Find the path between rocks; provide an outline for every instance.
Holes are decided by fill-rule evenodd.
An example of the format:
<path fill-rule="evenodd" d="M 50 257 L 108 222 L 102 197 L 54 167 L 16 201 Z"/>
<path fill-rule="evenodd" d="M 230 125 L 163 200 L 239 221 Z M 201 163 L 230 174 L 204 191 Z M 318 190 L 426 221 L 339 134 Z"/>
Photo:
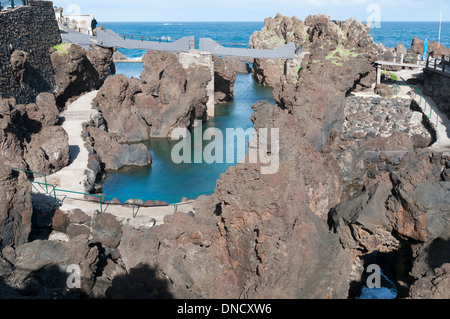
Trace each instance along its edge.
<path fill-rule="evenodd" d="M 82 96 L 68 106 L 66 111 L 62 115 L 64 122 L 62 126 L 67 133 L 69 138 L 70 158 L 70 164 L 66 167 L 54 174 L 47 176 L 47 183 L 55 185 L 57 189 L 66 190 L 80 193 L 84 193 L 84 181 L 86 177 L 84 173 L 87 168 L 89 155 L 82 138 L 82 124 L 95 116 L 99 111 L 92 109 L 92 101 L 96 96 L 98 91 L 92 91 Z M 69 211 L 77 208 L 92 216 L 96 211 L 100 211 L 100 203 L 86 200 L 82 194 L 57 191 L 56 195 L 60 203 L 59 209 L 65 211 Z M 153 207 L 136 207 L 134 222 L 138 222 L 142 224 L 147 224 L 151 218 L 156 219 L 156 224 L 163 223 L 164 216 L 173 214 L 175 206 L 171 206 Z M 125 220 L 133 217 L 133 206 L 112 205 L 102 204 L 103 213 L 109 213 L 115 215 L 118 219 Z M 40 205 L 54 205 L 53 193 L 49 195 L 45 194 L 45 187 L 34 184 L 33 189 L 34 200 L 38 200 Z M 177 210 L 186 213 L 193 210 L 192 202 L 187 202 L 177 205 Z M 35 178 L 37 182 L 45 183 L 44 178 Z"/>
<path fill-rule="evenodd" d="M 413 98 L 420 107 L 423 113 L 427 115 L 430 121 L 433 125 L 433 127 L 436 131 L 436 142 L 430 146 L 430 149 L 437 150 L 446 150 L 450 149 L 450 121 L 446 115 L 442 112 L 432 98 L 428 96 L 424 95 L 424 99 L 418 94 Z M 407 80 L 417 75 L 417 71 L 407 70 L 403 70 L 397 74 L 400 80 L 406 83 Z M 407 93 L 411 94 L 412 90 L 411 88 L 404 86 L 405 87 L 400 86 L 398 96 L 403 97 L 412 97 Z M 429 104 L 435 110 L 431 112 L 431 118 L 430 115 L 430 108 Z M 421 87 L 418 88 L 423 91 Z"/>
<path fill-rule="evenodd" d="M 425 99 L 420 99 L 420 96 L 416 96 L 415 100 L 420 106 L 422 110 L 427 110 L 423 112 L 428 116 L 430 116 L 430 104 L 435 112 L 431 112 L 430 122 L 434 124 L 434 127 L 436 131 L 436 142 L 429 148 L 437 150 L 450 149 L 450 121 L 446 115 L 442 112 L 440 110 L 436 103 L 435 103 L 431 97 L 424 95 Z M 437 128 L 435 125 L 437 120 L 438 124 Z M 428 102 L 428 105 L 425 104 Z"/>

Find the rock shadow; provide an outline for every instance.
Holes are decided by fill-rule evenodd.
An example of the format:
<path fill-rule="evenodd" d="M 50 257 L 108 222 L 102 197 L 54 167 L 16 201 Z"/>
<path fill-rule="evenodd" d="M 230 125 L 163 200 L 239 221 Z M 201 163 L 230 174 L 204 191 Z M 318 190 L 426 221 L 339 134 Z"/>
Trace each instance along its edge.
<path fill-rule="evenodd" d="M 147 264 L 140 263 L 129 271 L 127 275 L 119 275 L 114 278 L 111 286 L 106 291 L 104 296 L 108 299 L 173 299 L 174 297 L 170 291 L 169 287 L 170 281 L 160 272 L 158 270 L 156 266 L 154 267 Z"/>
<path fill-rule="evenodd" d="M 423 114 L 422 120 L 422 124 L 430 134 L 431 136 L 431 142 L 429 146 L 433 144 L 437 141 L 437 133 L 435 128 L 428 117 L 422 110 L 421 108 L 415 100 L 412 100 L 410 107 L 412 111 L 418 112 Z"/>
<path fill-rule="evenodd" d="M 445 239 L 438 237 L 432 241 L 427 249 L 427 263 L 433 270 L 440 267 L 445 263 L 450 263 L 450 239 Z"/>
<path fill-rule="evenodd" d="M 69 164 L 67 165 L 71 165 L 73 163 L 80 153 L 80 147 L 77 145 L 69 145 L 69 149 L 70 157 Z"/>
<path fill-rule="evenodd" d="M 52 231 L 52 221 L 55 211 L 59 208 L 59 204 L 55 201 L 53 197 L 47 194 L 39 193 L 33 193 L 32 195 L 33 211 L 31 221 L 31 230 L 27 240 L 31 242 L 38 239 L 44 240 L 48 239 Z"/>
<path fill-rule="evenodd" d="M 78 289 L 69 289 L 67 286 L 67 279 L 69 274 L 57 266 L 48 266 L 50 267 L 45 267 L 34 273 L 21 284 L 17 285 L 16 283 L 10 282 L 4 277 L 0 277 L 0 299 L 84 299 L 89 297 L 86 294 Z"/>

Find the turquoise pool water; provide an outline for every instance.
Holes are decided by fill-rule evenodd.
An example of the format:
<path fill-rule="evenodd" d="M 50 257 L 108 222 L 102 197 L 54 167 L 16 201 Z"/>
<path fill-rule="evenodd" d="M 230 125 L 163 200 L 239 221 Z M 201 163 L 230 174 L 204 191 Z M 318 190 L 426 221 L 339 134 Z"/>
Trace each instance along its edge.
<path fill-rule="evenodd" d="M 173 162 L 171 157 L 172 149 L 179 141 L 172 141 L 168 139 L 153 139 L 146 142 L 153 161 L 151 166 L 142 168 L 134 167 L 127 167 L 120 170 L 107 172 L 107 177 L 103 184 L 103 192 L 106 196 L 106 201 L 115 197 L 122 201 L 132 198 L 146 200 L 160 200 L 171 203 L 179 202 L 181 198 L 185 196 L 191 199 L 198 197 L 198 193 L 213 192 L 215 188 L 217 179 L 232 165 L 239 161 L 236 155 L 234 163 L 185 163 L 177 164 Z M 241 128 L 245 130 L 253 127 L 250 118 L 253 112 L 251 106 L 259 100 L 268 99 L 273 105 L 272 89 L 264 87 L 255 81 L 250 74 L 238 74 L 234 88 L 235 95 L 232 101 L 226 104 L 216 105 L 214 118 L 202 124 L 203 131 L 212 127 L 220 129 L 226 137 L 226 128 Z M 136 76 L 142 68 L 141 64 L 123 64 L 116 64 L 117 73 L 122 73 L 128 76 Z M 192 145 L 192 156 L 200 149 Z M 201 150 L 210 143 L 209 141 L 204 141 Z M 239 144 L 235 142 L 236 150 Z"/>

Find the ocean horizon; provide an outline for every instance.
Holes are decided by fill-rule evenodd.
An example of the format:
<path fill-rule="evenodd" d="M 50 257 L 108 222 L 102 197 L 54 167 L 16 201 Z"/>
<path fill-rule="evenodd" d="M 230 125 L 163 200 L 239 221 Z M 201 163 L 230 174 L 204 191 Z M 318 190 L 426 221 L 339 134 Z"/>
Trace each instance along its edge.
<path fill-rule="evenodd" d="M 106 29 L 110 29 L 117 33 L 135 35 L 151 36 L 164 39 L 171 41 L 187 36 L 194 36 L 197 38 L 205 37 L 210 38 L 220 43 L 235 43 L 244 44 L 248 43 L 253 32 L 261 30 L 264 25 L 264 21 L 209 21 L 205 22 L 201 21 L 197 22 L 191 21 L 166 21 L 144 22 L 133 21 L 127 22 L 121 21 L 117 22 L 111 21 L 99 21 L 97 25 L 103 25 Z M 438 41 L 439 37 L 439 22 L 429 21 L 383 21 L 380 28 L 370 28 L 370 34 L 376 43 L 381 43 L 388 47 L 394 47 L 401 42 L 409 50 L 414 37 L 424 40 L 433 41 Z M 450 48 L 450 22 L 442 22 L 441 39 L 441 44 Z M 119 49 L 130 59 L 141 57 L 144 51 Z"/>

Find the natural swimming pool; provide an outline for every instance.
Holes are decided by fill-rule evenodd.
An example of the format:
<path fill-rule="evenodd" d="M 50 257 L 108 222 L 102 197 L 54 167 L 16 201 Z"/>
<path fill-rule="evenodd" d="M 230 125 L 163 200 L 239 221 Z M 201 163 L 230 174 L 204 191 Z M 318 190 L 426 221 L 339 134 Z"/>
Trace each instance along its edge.
<path fill-rule="evenodd" d="M 117 171 L 108 171 L 106 179 L 102 184 L 103 192 L 106 196 L 106 201 L 116 197 L 122 202 L 127 199 L 156 200 L 161 200 L 170 204 L 179 202 L 183 196 L 192 199 L 198 197 L 200 193 L 210 194 L 214 191 L 217 179 L 232 165 L 236 165 L 239 159 L 235 158 L 234 163 L 185 163 L 177 164 L 173 162 L 171 155 L 172 149 L 179 141 L 172 141 L 168 139 L 154 139 L 145 142 L 152 157 L 152 165 L 147 167 L 127 167 Z M 234 90 L 234 98 L 229 103 L 216 105 L 215 110 L 215 117 L 202 125 L 203 131 L 213 127 L 225 132 L 227 128 L 241 128 L 245 130 L 254 126 L 250 120 L 253 111 L 251 106 L 259 100 L 269 100 L 273 105 L 272 89 L 261 85 L 254 80 L 250 74 L 237 74 Z M 116 68 L 118 73 L 124 74 L 128 77 L 138 77 L 142 70 L 142 64 L 134 63 L 117 63 Z M 207 146 L 209 142 L 203 142 L 203 148 Z M 193 144 L 192 149 L 193 153 L 196 151 Z"/>

